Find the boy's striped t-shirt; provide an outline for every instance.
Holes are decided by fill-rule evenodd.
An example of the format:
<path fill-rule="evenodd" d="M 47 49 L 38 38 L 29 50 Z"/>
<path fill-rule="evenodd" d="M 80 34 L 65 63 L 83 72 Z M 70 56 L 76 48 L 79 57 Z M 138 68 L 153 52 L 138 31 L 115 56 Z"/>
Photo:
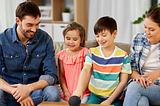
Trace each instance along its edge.
<path fill-rule="evenodd" d="M 115 46 L 115 49 L 111 56 L 107 57 L 105 57 L 101 49 L 101 46 L 99 46 L 95 48 L 90 48 L 86 57 L 84 65 L 89 65 L 93 67 L 93 70 L 90 81 L 89 86 L 90 91 L 95 94 L 101 96 L 105 97 L 109 97 L 113 92 L 119 83 L 119 79 L 120 73 L 122 73 L 131 74 L 131 70 L 130 61 L 128 56 L 126 52 Z"/>

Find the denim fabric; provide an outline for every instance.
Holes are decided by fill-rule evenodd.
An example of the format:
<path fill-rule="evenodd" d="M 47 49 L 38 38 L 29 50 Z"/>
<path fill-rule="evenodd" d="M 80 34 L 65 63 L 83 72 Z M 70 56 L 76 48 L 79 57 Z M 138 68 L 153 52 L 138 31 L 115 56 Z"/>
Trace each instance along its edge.
<path fill-rule="evenodd" d="M 30 95 L 30 96 L 32 99 L 35 105 L 37 105 L 43 101 L 48 101 L 59 102 L 60 100 L 60 93 L 58 89 L 54 86 L 48 86 L 44 88 L 45 89 L 33 91 Z M 16 102 L 16 101 L 12 95 L 3 91 L 0 89 L 0 106 L 20 106 L 20 104 Z"/>
<path fill-rule="evenodd" d="M 35 82 L 39 80 L 39 79 L 43 79 L 47 81 L 50 85 L 52 85 L 56 83 L 58 78 L 57 73 L 57 69 L 54 56 L 55 51 L 54 50 L 53 42 L 50 36 L 45 32 L 40 29 L 37 30 L 33 38 L 29 40 L 26 46 L 28 53 L 26 53 L 26 50 L 22 43 L 17 37 L 16 29 L 17 25 L 16 23 L 13 28 L 9 28 L 4 31 L 5 32 L 0 33 L 0 77 L 1 77 L 10 84 L 16 84 L 18 83 L 23 84 L 27 84 Z"/>
<path fill-rule="evenodd" d="M 159 95 L 160 90 L 160 86 L 154 84 L 145 88 L 144 87 L 140 85 L 140 83 L 135 82 L 131 82 L 128 86 L 126 93 L 125 99 L 123 105 L 124 106 L 149 106 L 149 104 L 154 105 L 160 105 L 160 93 Z"/>

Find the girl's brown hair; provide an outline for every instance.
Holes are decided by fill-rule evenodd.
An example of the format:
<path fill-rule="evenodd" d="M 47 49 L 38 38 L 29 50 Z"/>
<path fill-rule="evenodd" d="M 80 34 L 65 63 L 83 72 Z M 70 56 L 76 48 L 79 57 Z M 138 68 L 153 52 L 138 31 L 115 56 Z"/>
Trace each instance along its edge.
<path fill-rule="evenodd" d="M 79 34 L 82 41 L 83 39 L 83 41 L 80 45 L 81 47 L 85 47 L 85 30 L 83 26 L 75 22 L 70 22 L 72 23 L 69 23 L 65 29 L 63 30 L 63 34 L 64 38 L 65 36 L 68 31 L 77 30 L 79 31 Z"/>

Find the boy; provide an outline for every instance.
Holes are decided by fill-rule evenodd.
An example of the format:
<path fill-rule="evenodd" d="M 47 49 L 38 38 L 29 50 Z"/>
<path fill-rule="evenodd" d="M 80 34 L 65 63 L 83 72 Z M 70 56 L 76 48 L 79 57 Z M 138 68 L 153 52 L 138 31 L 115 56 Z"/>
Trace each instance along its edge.
<path fill-rule="evenodd" d="M 117 106 L 122 105 L 123 101 L 119 100 L 128 80 L 128 74 L 131 74 L 131 70 L 130 63 L 127 53 L 114 45 L 114 38 L 116 37 L 117 33 L 117 26 L 116 22 L 113 18 L 106 16 L 107 17 L 103 17 L 98 20 L 94 27 L 94 32 L 96 36 L 96 39 L 100 46 L 99 46 L 95 48 L 90 48 L 85 60 L 84 66 L 80 75 L 80 76 L 77 88 L 73 94 L 74 95 L 78 95 L 76 96 L 82 97 L 83 92 L 82 89 L 83 89 L 82 84 L 83 86 L 85 82 L 87 78 L 87 77 L 91 77 L 89 85 L 89 90 L 91 91 L 91 95 L 87 103 L 92 104 L 103 104 L 108 105 L 113 104 L 111 105 Z M 94 68 L 93 69 L 93 70 L 90 69 Z"/>

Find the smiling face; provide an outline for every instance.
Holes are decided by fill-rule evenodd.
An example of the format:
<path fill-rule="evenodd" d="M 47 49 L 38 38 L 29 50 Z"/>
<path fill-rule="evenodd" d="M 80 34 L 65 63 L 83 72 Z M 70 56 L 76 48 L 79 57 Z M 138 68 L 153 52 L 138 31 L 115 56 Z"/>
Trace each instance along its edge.
<path fill-rule="evenodd" d="M 82 43 L 81 36 L 80 38 L 79 31 L 77 30 L 71 30 L 67 32 L 65 36 L 64 41 L 66 45 L 68 48 L 69 49 L 72 51 L 75 51 L 80 49 L 81 48 L 80 43 Z"/>
<path fill-rule="evenodd" d="M 111 34 L 109 30 L 105 29 L 107 30 L 104 30 L 96 35 L 96 39 L 99 44 L 102 48 L 106 48 L 114 46 L 114 38 L 116 37 L 117 33 L 116 29 L 112 34 Z"/>
<path fill-rule="evenodd" d="M 32 16 L 24 16 L 23 20 L 21 21 L 17 16 L 16 20 L 17 26 L 18 24 L 17 31 L 19 39 L 29 39 L 33 38 L 35 33 L 39 27 L 40 19 L 38 15 L 37 18 L 36 18 Z"/>
<path fill-rule="evenodd" d="M 144 24 L 144 30 L 147 36 L 147 40 L 149 41 L 151 45 L 156 44 L 160 42 L 160 28 L 158 24 L 153 21 L 149 18 L 146 18 Z"/>

